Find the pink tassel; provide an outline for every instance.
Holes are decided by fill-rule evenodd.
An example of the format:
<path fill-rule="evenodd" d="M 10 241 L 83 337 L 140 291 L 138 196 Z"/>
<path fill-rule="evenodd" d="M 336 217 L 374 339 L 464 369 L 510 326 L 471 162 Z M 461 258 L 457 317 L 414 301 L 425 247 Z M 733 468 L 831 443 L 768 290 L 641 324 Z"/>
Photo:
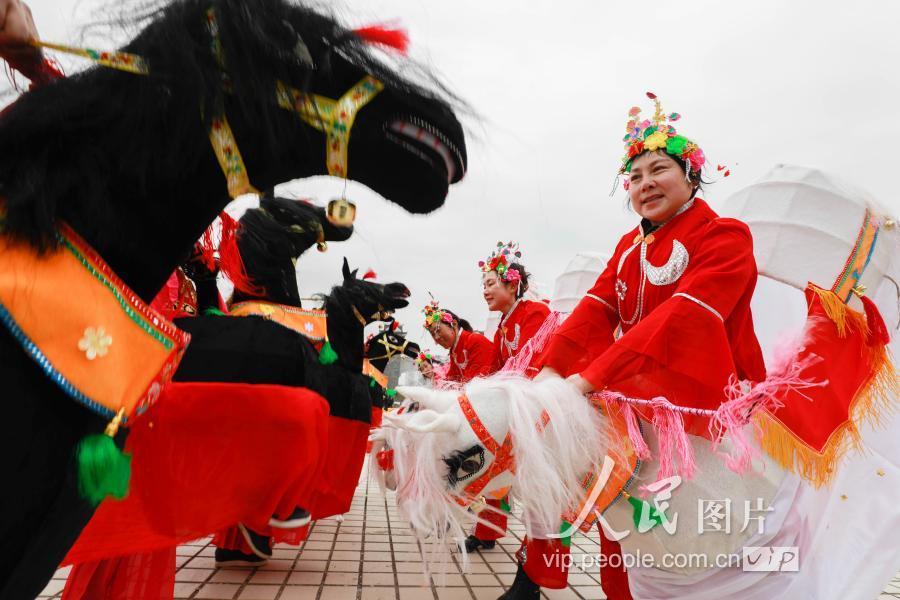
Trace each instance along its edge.
<path fill-rule="evenodd" d="M 790 358 L 781 357 L 775 369 L 764 381 L 754 384 L 733 378 L 724 391 L 728 400 L 721 405 L 710 420 L 709 429 L 712 440 L 712 450 L 717 453 L 719 445 L 726 434 L 730 437 L 732 444 L 731 454 L 718 453 L 725 456 L 725 464 L 730 470 L 742 474 L 752 467 L 754 458 L 759 457 L 759 451 L 754 441 L 750 439 L 745 428 L 748 423 L 754 423 L 752 431 L 756 437 L 761 433 L 758 426 L 752 420 L 752 415 L 761 410 L 774 413 L 784 404 L 780 400 L 788 390 L 797 390 L 827 385 L 827 381 L 813 382 L 802 377 L 802 371 L 821 360 L 819 356 L 811 355 L 799 359 L 799 347 Z"/>
<path fill-rule="evenodd" d="M 622 405 L 623 415 L 627 428 L 627 432 L 636 456 L 642 460 L 647 460 L 651 458 L 651 452 L 649 447 L 646 443 L 641 432 L 636 411 L 631 405 L 626 403 Z"/>
<path fill-rule="evenodd" d="M 531 339 L 526 343 L 516 356 L 509 359 L 502 367 L 501 372 L 509 372 L 523 374 L 531 363 L 534 356 L 541 353 L 549 339 L 565 318 L 560 312 L 551 312 L 547 317 L 539 329 Z"/>
<path fill-rule="evenodd" d="M 662 397 L 653 398 L 653 425 L 657 433 L 659 444 L 659 456 L 660 466 L 658 474 L 659 479 L 665 479 L 675 473 L 675 458 L 677 454 L 680 464 L 680 475 L 685 479 L 692 479 L 696 471 L 696 465 L 692 447 L 687 437 L 681 415 L 668 400 Z"/>

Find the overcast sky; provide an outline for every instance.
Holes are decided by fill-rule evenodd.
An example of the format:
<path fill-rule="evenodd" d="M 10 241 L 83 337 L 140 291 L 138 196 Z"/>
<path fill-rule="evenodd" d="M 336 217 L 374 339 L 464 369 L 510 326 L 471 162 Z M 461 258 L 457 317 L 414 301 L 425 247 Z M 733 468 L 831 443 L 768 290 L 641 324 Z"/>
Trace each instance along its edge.
<path fill-rule="evenodd" d="M 900 35 L 900 5 L 894 2 L 752 1 L 643 2 L 464 0 L 341 0 L 339 12 L 353 26 L 379 21 L 400 21 L 410 32 L 413 56 L 433 66 L 483 118 L 468 122 L 469 175 L 452 188 L 444 208 L 428 216 L 410 216 L 359 185 L 348 188 L 359 209 L 355 238 L 320 255 L 313 250 L 299 262 L 301 293 L 324 291 L 338 281 L 340 260 L 345 254 L 356 267 L 374 269 L 382 281 L 401 280 L 413 290 L 412 307 L 399 313 L 412 339 L 431 343 L 419 324 L 429 290 L 442 302 L 480 327 L 487 317 L 477 266 L 499 239 L 519 241 L 528 270 L 549 289 L 576 251 L 608 252 L 637 218 L 624 209 L 624 192 L 608 197 L 619 163 L 627 109 L 636 104 L 650 112 L 646 90 L 657 92 L 666 111 L 682 113 L 679 131 L 699 142 L 712 164 L 728 164 L 732 176 L 711 185 L 705 195 L 714 208 L 732 193 L 762 176 L 774 163 L 794 163 L 828 170 L 867 190 L 896 215 L 900 210 L 895 144 L 900 140 Z M 78 28 L 90 21 L 93 1 L 34 0 L 30 3 L 43 38 L 64 42 L 76 40 Z M 341 181 L 320 178 L 282 186 L 281 191 L 326 201 L 342 192 Z M 70 73 L 78 62 L 62 60 Z"/>

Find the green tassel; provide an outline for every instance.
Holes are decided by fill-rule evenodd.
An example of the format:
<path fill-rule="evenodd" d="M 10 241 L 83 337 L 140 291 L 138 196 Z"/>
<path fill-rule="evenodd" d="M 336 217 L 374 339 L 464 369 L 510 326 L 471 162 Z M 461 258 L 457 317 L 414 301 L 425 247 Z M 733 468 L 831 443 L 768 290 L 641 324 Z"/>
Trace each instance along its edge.
<path fill-rule="evenodd" d="M 86 437 L 80 442 L 77 451 L 79 489 L 81 496 L 95 506 L 108 496 L 121 500 L 128 494 L 131 469 L 131 457 L 123 453 L 116 445 L 112 437 L 106 434 L 94 434 Z"/>
<path fill-rule="evenodd" d="M 209 307 L 204 310 L 203 313 L 204 316 L 226 316 L 225 313 L 214 307 Z"/>
<path fill-rule="evenodd" d="M 385 391 L 385 395 L 389 398 L 393 398 L 397 395 L 397 391 L 394 389 L 386 389 Z"/>
<path fill-rule="evenodd" d="M 326 340 L 320 351 L 319 356 L 319 363 L 323 365 L 329 365 L 334 363 L 338 361 L 338 355 L 335 351 L 331 345 L 329 341 Z"/>
<path fill-rule="evenodd" d="M 648 520 L 651 524 L 650 529 L 662 524 L 663 518 L 661 514 L 646 501 L 628 495 L 627 500 L 634 507 L 633 516 L 633 521 L 636 528 L 640 528 L 641 517 L 645 510 L 647 510 Z"/>
<path fill-rule="evenodd" d="M 563 520 L 560 529 L 559 533 L 564 534 L 568 530 L 571 525 L 568 521 Z M 571 536 L 565 537 L 560 538 L 561 544 L 568 549 L 571 545 Z"/>

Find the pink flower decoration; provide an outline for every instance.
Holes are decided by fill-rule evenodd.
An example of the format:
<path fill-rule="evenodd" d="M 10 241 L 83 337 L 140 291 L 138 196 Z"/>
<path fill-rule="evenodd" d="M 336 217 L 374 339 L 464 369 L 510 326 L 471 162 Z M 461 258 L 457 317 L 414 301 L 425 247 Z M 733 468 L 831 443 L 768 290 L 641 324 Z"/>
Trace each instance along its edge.
<path fill-rule="evenodd" d="M 513 282 L 521 280 L 521 276 L 518 270 L 514 268 L 510 268 L 506 270 L 504 278 L 506 282 Z"/>
<path fill-rule="evenodd" d="M 699 172 L 705 163 L 705 156 L 702 150 L 698 148 L 691 153 L 688 157 L 691 164 L 691 169 L 694 171 Z"/>
<path fill-rule="evenodd" d="M 453 317 L 448 313 L 446 312 L 442 312 L 441 320 L 446 323 L 452 325 L 453 321 Z"/>
<path fill-rule="evenodd" d="M 626 177 L 626 178 L 623 179 L 623 190 L 628 191 L 630 187 L 630 179 Z"/>

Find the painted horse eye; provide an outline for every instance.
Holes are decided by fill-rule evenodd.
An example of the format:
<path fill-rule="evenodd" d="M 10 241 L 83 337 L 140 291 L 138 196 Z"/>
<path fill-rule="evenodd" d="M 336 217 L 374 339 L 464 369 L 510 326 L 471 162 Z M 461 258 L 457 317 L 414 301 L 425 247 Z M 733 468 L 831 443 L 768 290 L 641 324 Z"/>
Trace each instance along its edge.
<path fill-rule="evenodd" d="M 443 459 L 448 468 L 448 480 L 452 486 L 471 477 L 482 469 L 485 463 L 484 454 L 484 450 L 481 446 L 477 445 L 464 451 L 458 452 L 448 458 Z"/>

